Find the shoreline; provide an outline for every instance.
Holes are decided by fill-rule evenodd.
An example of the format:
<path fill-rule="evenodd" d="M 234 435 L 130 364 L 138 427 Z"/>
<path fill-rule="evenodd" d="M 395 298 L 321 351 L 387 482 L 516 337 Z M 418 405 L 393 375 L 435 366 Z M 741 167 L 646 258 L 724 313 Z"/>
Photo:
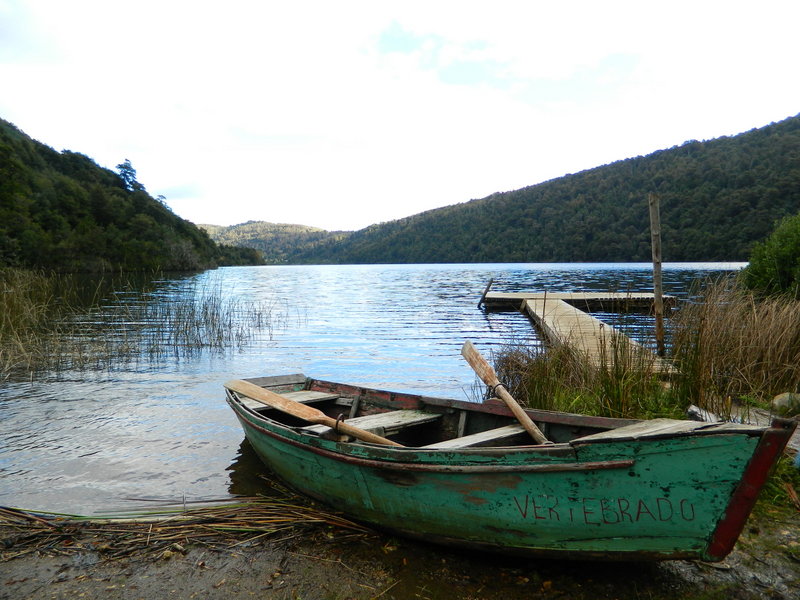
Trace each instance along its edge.
<path fill-rule="evenodd" d="M 293 526 L 270 535 L 249 535 L 243 540 L 178 539 L 147 552 L 147 546 L 133 547 L 128 555 L 113 556 L 114 545 L 98 536 L 96 527 L 80 527 L 58 542 L 7 560 L 25 533 L 1 528 L 3 552 L 0 556 L 3 574 L 0 600 L 88 598 L 154 600 L 165 598 L 259 598 L 403 599 L 407 598 L 467 600 L 500 598 L 511 600 L 560 597 L 574 599 L 646 598 L 654 600 L 705 598 L 791 600 L 800 586 L 800 513 L 767 509 L 752 517 L 734 550 L 723 562 L 675 561 L 636 563 L 535 560 L 478 553 L 464 553 L 366 530 L 354 531 L 331 525 Z M 111 524 L 108 535 L 120 537 L 130 532 L 115 529 Z M 143 522 L 138 533 L 144 535 L 149 527 Z"/>

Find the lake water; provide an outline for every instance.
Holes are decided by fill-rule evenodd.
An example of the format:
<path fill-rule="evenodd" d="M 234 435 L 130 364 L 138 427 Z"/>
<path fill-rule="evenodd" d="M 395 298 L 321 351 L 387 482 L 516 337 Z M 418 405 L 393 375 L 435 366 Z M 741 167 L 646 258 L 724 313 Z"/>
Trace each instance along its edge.
<path fill-rule="evenodd" d="M 469 339 L 486 355 L 507 343 L 539 344 L 538 336 L 526 317 L 515 312 L 487 313 L 476 306 L 489 278 L 494 278 L 494 291 L 557 291 L 652 292 L 652 272 L 649 264 L 451 264 L 441 265 L 276 266 L 228 268 L 156 282 L 157 295 L 163 303 L 199 290 L 220 289 L 232 298 L 269 305 L 273 327 L 238 350 L 147 358 L 96 371 L 71 371 L 0 384 L 0 505 L 71 514 L 98 514 L 131 511 L 160 502 L 180 503 L 216 500 L 257 490 L 257 465 L 232 412 L 225 404 L 222 383 L 228 379 L 275 374 L 298 373 L 373 387 L 473 400 L 479 396 L 475 375 L 459 354 L 462 343 Z M 664 264 L 664 292 L 686 299 L 694 282 L 742 268 L 740 263 Z M 651 332 L 648 317 L 599 315 L 645 342 Z"/>

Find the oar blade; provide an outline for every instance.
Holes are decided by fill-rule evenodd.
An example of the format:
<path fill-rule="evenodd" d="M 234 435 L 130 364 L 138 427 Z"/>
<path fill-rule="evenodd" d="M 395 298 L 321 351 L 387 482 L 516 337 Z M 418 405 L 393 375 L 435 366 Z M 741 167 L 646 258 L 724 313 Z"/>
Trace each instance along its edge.
<path fill-rule="evenodd" d="M 550 443 L 541 431 L 517 402 L 499 381 L 494 370 L 469 340 L 462 345 L 462 355 L 481 379 L 502 399 L 531 437 L 539 444 Z"/>
<path fill-rule="evenodd" d="M 335 428 L 348 435 L 367 442 L 398 447 L 403 447 L 398 443 L 373 433 L 342 422 L 337 425 L 336 420 L 326 415 L 321 411 L 312 407 L 302 404 L 259 386 L 243 380 L 230 380 L 223 385 L 226 389 L 243 395 L 280 411 L 294 416 L 309 422 Z"/>
<path fill-rule="evenodd" d="M 463 343 L 461 354 L 470 365 L 482 381 L 490 386 L 495 386 L 499 383 L 495 371 L 469 340 Z"/>
<path fill-rule="evenodd" d="M 296 402 L 271 391 L 249 382 L 241 380 L 232 380 L 224 383 L 225 388 L 243 395 L 285 413 L 292 415 L 309 422 L 323 424 L 328 418 L 324 413 L 310 406 Z"/>

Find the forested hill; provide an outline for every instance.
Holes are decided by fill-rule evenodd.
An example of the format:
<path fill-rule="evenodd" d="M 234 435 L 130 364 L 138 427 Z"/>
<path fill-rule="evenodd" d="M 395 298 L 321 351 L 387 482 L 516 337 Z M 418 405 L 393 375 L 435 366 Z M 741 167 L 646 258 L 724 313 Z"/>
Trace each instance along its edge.
<path fill-rule="evenodd" d="M 666 261 L 747 260 L 752 244 L 768 236 L 778 218 L 800 212 L 800 115 L 741 135 L 702 142 L 690 140 L 681 146 L 621 161 L 518 190 L 435 210 L 360 230 L 345 238 L 319 241 L 288 257 L 289 262 L 314 263 L 528 262 L 611 261 L 648 261 L 651 256 L 647 194 L 653 192 L 660 194 L 663 254 Z"/>
<path fill-rule="evenodd" d="M 85 155 L 69 151 L 58 152 L 30 138 L 8 122 L 0 119 L 0 267 L 44 268 L 66 271 L 141 270 L 194 270 L 222 264 L 260 264 L 261 259 L 256 250 L 219 246 L 201 229 L 176 215 L 162 202 L 151 197 L 136 179 L 136 172 L 127 160 L 119 165 L 119 174 L 101 167 Z"/>
<path fill-rule="evenodd" d="M 346 237 L 351 232 L 335 231 L 329 231 L 304 225 L 282 224 L 260 221 L 249 221 L 245 223 L 226 227 L 222 226 L 201 224 L 201 228 L 205 229 L 216 242 L 233 246 L 242 246 L 256 249 L 262 253 L 266 262 L 272 264 L 282 264 L 290 261 L 291 257 L 310 245 L 327 240 L 337 241 Z"/>

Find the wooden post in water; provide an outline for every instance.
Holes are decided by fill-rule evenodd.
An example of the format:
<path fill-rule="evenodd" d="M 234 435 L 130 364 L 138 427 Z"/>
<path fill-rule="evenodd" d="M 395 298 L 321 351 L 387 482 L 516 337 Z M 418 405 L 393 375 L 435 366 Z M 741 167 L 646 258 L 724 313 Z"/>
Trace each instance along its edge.
<path fill-rule="evenodd" d="M 663 357 L 665 353 L 664 330 L 664 312 L 662 283 L 661 262 L 662 258 L 661 253 L 660 212 L 660 197 L 654 193 L 648 193 L 648 199 L 651 229 L 652 247 L 654 290 L 655 329 L 656 333 L 657 354 Z"/>
<path fill-rule="evenodd" d="M 493 283 L 493 278 L 490 278 L 484 290 L 479 302 L 477 306 L 480 309 L 483 304 L 484 306 L 486 296 L 490 289 Z"/>

